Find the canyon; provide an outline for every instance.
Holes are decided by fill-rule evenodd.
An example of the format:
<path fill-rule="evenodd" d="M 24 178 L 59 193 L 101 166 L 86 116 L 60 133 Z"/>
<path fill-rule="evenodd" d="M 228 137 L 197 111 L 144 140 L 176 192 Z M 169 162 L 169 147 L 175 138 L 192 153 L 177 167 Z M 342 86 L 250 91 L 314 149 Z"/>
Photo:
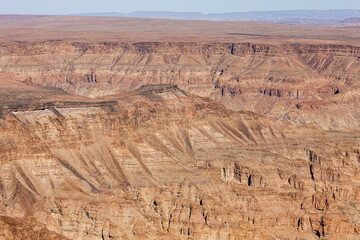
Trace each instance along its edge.
<path fill-rule="evenodd" d="M 129 21 L 157 26 L 160 20 L 81 18 L 69 30 L 61 24 L 76 17 L 62 17 L 16 16 L 0 29 L 9 38 L 0 42 L 0 239 L 358 239 L 360 232 L 360 131 L 360 48 L 356 42 L 359 30 L 348 32 L 348 28 L 338 28 L 343 37 L 327 35 L 335 29 L 298 26 L 277 26 L 266 23 L 255 23 L 269 30 L 262 35 L 251 30 L 247 32 L 203 33 L 193 40 L 192 30 L 203 26 L 210 28 L 212 24 L 199 21 L 180 37 L 164 27 L 161 34 L 151 28 L 137 29 L 130 33 L 122 30 L 121 21 L 127 29 Z M 85 22 L 90 19 L 97 20 L 109 31 L 102 36 L 97 27 Z M 75 34 L 80 28 L 91 33 L 87 39 Z M 294 35 L 319 30 L 318 37 Z M 169 21 L 180 29 L 188 21 Z M 213 23 L 231 30 L 234 23 Z M 291 27 L 299 30 L 288 38 Z M 110 31 L 112 20 L 117 30 Z M 24 28 L 33 20 L 33 28 Z M 125 34 L 117 38 L 114 33 Z"/>
<path fill-rule="evenodd" d="M 173 84 L 188 92 L 213 99 L 233 110 L 251 111 L 265 115 L 288 120 L 294 124 L 311 124 L 326 129 L 354 129 L 360 126 L 360 97 L 359 92 L 360 48 L 354 46 L 332 45 L 306 45 L 302 44 L 276 45 L 241 43 L 149 42 L 130 43 L 110 42 L 85 43 L 81 42 L 45 42 L 40 43 L 5 43 L 0 46 L 1 57 L 0 71 L 18 74 L 29 77 L 32 83 L 43 86 L 60 88 L 72 94 L 94 98 L 133 90 L 145 84 Z M 337 115 L 330 114 L 336 109 Z"/>

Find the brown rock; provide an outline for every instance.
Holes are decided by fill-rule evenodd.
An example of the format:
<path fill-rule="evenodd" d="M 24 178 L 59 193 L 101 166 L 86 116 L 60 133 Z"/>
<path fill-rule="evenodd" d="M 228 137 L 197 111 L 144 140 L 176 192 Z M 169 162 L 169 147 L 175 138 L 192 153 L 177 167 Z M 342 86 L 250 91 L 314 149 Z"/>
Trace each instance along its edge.
<path fill-rule="evenodd" d="M 26 74 L 34 84 L 61 88 L 71 93 L 91 97 L 96 97 L 120 93 L 135 89 L 146 84 L 175 84 L 188 92 L 213 99 L 231 109 L 250 111 L 287 120 L 295 124 L 310 124 L 326 129 L 354 129 L 360 126 L 359 99 L 359 47 L 344 45 L 318 44 L 292 44 L 274 45 L 242 43 L 168 42 L 139 42 L 135 43 L 121 42 L 40 42 L 29 43 L 3 43 L 0 48 L 2 55 L 0 67 L 8 72 Z"/>
<path fill-rule="evenodd" d="M 50 230 L 69 238 L 108 239 L 141 239 L 145 238 L 160 239 L 210 238 L 261 239 L 282 238 L 299 239 L 315 239 L 319 236 L 333 239 L 358 235 L 358 193 L 356 189 L 359 140 L 358 132 L 329 132 L 306 126 L 294 126 L 287 122 L 250 113 L 230 111 L 211 100 L 186 93 L 173 85 L 144 86 L 133 92 L 106 97 L 87 103 L 82 101 L 47 103 L 35 108 L 36 102 L 26 110 L 23 105 L 2 106 L 10 111 L 0 123 L 1 169 L 1 215 L 21 217 L 33 216 Z"/>

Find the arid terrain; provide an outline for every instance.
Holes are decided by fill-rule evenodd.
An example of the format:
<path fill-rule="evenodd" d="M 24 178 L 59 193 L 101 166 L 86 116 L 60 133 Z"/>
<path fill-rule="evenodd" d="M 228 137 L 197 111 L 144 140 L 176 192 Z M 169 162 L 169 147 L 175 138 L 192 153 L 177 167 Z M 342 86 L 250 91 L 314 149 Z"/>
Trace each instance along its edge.
<path fill-rule="evenodd" d="M 8 15 L 0 17 L 0 141 L 0 239 L 272 239 L 360 239 L 360 31 L 358 27 L 322 27 L 254 22 L 224 22 L 118 18 Z"/>
<path fill-rule="evenodd" d="M 256 21 L 291 24 L 298 24 L 318 26 L 337 26 L 341 25 L 352 26 L 359 22 L 360 12 L 359 10 L 352 9 L 339 9 L 335 10 L 294 10 L 272 11 L 261 11 L 239 12 L 212 13 L 190 12 L 159 11 L 139 11 L 127 13 L 117 12 L 105 12 L 70 14 L 73 16 L 85 16 L 108 17 L 148 18 L 155 19 L 167 19 L 190 20 L 226 21 Z"/>

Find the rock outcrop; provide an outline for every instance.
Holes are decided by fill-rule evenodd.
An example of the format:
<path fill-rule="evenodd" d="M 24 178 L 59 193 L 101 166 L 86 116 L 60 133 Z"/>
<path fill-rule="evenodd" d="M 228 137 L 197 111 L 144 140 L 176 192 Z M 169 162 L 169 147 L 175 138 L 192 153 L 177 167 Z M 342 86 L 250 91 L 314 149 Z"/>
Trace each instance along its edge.
<path fill-rule="evenodd" d="M 355 28 L 327 28 L 265 23 L 251 23 L 100 18 L 69 16 L 19 16 L 0 16 L 0 42 L 0 239 L 217 239 L 327 239 L 360 239 L 360 132 L 360 63 L 359 30 Z M 355 19 L 343 23 L 354 25 Z"/>
<path fill-rule="evenodd" d="M 58 240 L 62 240 L 67 238 L 59 234 L 49 231 L 44 224 L 39 224 L 34 217 L 29 217 L 22 219 L 8 217 L 0 216 L 0 239 L 41 239 Z"/>
<path fill-rule="evenodd" d="M 360 145 L 359 131 L 326 131 L 310 126 L 295 126 L 288 122 L 248 112 L 234 112 L 208 98 L 200 97 L 182 90 L 178 87 L 166 84 L 142 87 L 130 92 L 93 99 L 67 101 L 65 97 L 55 103 L 45 100 L 36 100 L 26 109 L 21 105 L 7 103 L 2 105 L 3 115 L 0 121 L 0 215 L 28 219 L 32 217 L 52 231 L 71 239 L 274 239 L 358 239 L 360 231 L 359 205 L 360 191 L 357 186 L 359 177 Z M 19 235 L 10 235 L 5 237 L 16 239 Z"/>
<path fill-rule="evenodd" d="M 16 43 L 12 42 L 0 44 L 0 71 L 18 74 L 31 79 L 31 83 L 44 86 L 61 88 L 70 93 L 94 98 L 133 90 L 145 84 L 174 84 L 191 93 L 211 98 L 233 110 L 253 111 L 265 115 L 288 120 L 294 124 L 310 124 L 326 129 L 354 129 L 360 126 L 359 94 L 360 48 L 351 45 L 307 44 L 292 44 L 274 45 L 243 43 L 151 42 L 126 43 L 122 42 L 53 42 Z"/>

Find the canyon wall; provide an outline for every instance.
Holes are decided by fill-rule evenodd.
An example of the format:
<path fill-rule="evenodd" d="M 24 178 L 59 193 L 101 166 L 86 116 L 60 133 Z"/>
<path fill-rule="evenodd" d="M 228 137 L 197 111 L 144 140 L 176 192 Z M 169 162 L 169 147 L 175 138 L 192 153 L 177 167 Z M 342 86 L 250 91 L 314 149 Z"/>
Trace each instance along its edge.
<path fill-rule="evenodd" d="M 0 215 L 25 218 L 20 225 L 28 228 L 29 218 L 33 217 L 40 226 L 46 225 L 52 235 L 42 235 L 55 239 L 59 237 L 54 232 L 70 239 L 320 239 L 358 239 L 360 232 L 359 210 L 360 192 L 357 183 L 359 178 L 360 144 L 359 132 L 345 132 L 325 131 L 309 126 L 296 126 L 283 121 L 249 112 L 234 112 L 211 100 L 188 93 L 170 85 L 143 86 L 134 92 L 105 97 L 102 103 L 70 102 L 64 100 L 53 103 L 34 103 L 30 105 L 0 105 L 3 116 L 0 121 Z M 20 220 L 5 220 L 12 223 Z"/>
<path fill-rule="evenodd" d="M 340 45 L 311 45 L 301 44 L 273 45 L 244 43 L 120 42 L 98 42 L 94 43 L 53 41 L 49 42 L 12 42 L 0 44 L 0 168 L 0 221 L 1 237 L 12 239 L 39 236 L 47 238 L 92 239 L 275 239 L 358 239 L 360 230 L 359 209 L 360 191 L 357 186 L 359 176 L 360 146 L 358 129 L 360 125 L 360 47 Z"/>
<path fill-rule="evenodd" d="M 360 126 L 360 99 L 359 92 L 360 48 L 346 45 L 313 45 L 299 44 L 275 45 L 240 43 L 152 42 L 129 43 L 125 42 L 98 42 L 94 43 L 78 42 L 53 42 L 12 42 L 0 44 L 0 71 L 13 73 L 29 77 L 31 83 L 36 85 L 57 87 L 74 94 L 90 97 L 96 97 L 120 93 L 135 89 L 145 84 L 174 84 L 191 93 L 211 98 L 233 110 L 247 110 L 289 121 L 295 124 L 307 123 L 326 129 L 353 129 Z M 335 108 L 338 114 L 333 114 Z"/>
<path fill-rule="evenodd" d="M 0 239 L 88 239 L 92 240 L 119 239 L 248 239 L 331 240 L 360 238 L 360 133 L 360 64 L 359 29 L 354 27 L 331 28 L 265 23 L 237 22 L 182 21 L 160 19 L 110 18 L 64 16 L 18 16 L 0 16 L 0 86 Z"/>

